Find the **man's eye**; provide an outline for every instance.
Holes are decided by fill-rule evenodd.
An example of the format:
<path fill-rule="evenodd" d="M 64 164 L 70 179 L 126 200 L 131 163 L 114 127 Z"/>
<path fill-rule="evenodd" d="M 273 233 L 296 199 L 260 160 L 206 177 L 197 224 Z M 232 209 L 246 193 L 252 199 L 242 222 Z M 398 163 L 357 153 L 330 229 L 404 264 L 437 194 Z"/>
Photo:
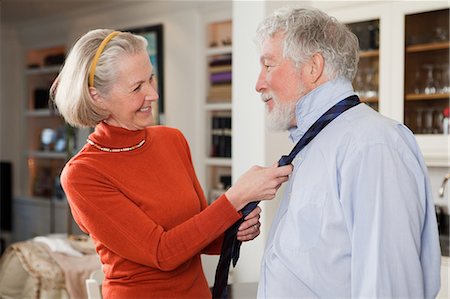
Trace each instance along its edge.
<path fill-rule="evenodd" d="M 272 67 L 271 65 L 264 65 L 264 67 L 267 68 L 265 69 L 269 71 Z"/>
<path fill-rule="evenodd" d="M 140 90 L 142 85 L 140 84 L 132 91 L 136 92 Z"/>

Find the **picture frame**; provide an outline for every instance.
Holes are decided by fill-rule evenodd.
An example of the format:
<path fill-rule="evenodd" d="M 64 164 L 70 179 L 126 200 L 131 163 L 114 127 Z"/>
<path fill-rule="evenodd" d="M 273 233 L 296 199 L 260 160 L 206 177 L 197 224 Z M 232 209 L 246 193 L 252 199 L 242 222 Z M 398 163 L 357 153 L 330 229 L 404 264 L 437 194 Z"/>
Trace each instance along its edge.
<path fill-rule="evenodd" d="M 154 74 L 157 84 L 157 91 L 159 95 L 159 98 L 156 105 L 156 109 L 153 110 L 153 114 L 155 121 L 155 125 L 160 125 L 165 123 L 164 112 L 164 67 L 163 24 L 158 24 L 156 25 L 136 28 L 126 29 L 124 31 L 139 35 L 146 39 L 148 43 L 147 47 L 147 51 L 151 62 L 153 66 Z"/>

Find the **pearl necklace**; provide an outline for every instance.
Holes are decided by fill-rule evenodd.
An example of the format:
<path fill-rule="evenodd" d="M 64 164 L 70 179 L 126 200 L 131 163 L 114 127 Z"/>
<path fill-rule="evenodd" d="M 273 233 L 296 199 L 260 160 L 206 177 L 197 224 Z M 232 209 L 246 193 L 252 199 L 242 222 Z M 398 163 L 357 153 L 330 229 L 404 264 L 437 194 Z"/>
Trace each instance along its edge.
<path fill-rule="evenodd" d="M 91 145 L 98 149 L 102 151 L 109 152 L 125 152 L 134 150 L 140 148 L 145 143 L 145 139 L 144 139 L 137 144 L 133 146 L 129 147 L 121 148 L 111 148 L 103 147 L 95 143 L 91 140 L 88 138 L 86 141 Z"/>

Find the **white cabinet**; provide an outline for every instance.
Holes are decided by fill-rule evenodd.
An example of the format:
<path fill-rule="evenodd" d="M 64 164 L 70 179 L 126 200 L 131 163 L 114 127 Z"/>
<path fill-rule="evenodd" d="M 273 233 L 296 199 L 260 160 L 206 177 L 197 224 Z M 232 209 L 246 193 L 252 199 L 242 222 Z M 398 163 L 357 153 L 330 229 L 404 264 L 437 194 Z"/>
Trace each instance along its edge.
<path fill-rule="evenodd" d="M 441 288 L 439 293 L 438 294 L 437 298 L 440 299 L 446 299 L 450 298 L 450 258 L 448 257 L 443 257 L 441 263 Z"/>
<path fill-rule="evenodd" d="M 448 75 L 449 69 L 449 51 L 450 47 L 448 25 L 449 5 L 447 1 L 408 1 L 407 5 L 403 2 L 374 2 L 362 3 L 357 6 L 332 8 L 325 9 L 329 14 L 346 23 L 365 22 L 375 20 L 379 22 L 379 50 L 378 79 L 379 109 L 380 113 L 404 123 L 415 133 L 428 166 L 450 166 L 449 155 L 450 136 L 442 134 L 442 126 L 443 110 L 449 106 L 450 92 L 442 86 L 450 86 Z M 430 75 L 434 81 L 435 87 L 426 89 L 426 84 L 430 83 Z M 362 57 L 360 62 L 364 63 L 366 58 Z"/>
<path fill-rule="evenodd" d="M 204 129 L 204 144 L 201 146 L 202 150 L 201 166 L 203 169 L 199 173 L 204 173 L 204 177 L 202 181 L 202 185 L 209 203 L 213 201 L 224 192 L 231 183 L 231 175 L 232 155 L 231 150 L 232 134 L 232 130 L 231 126 L 232 122 L 232 28 L 231 13 L 227 10 L 210 12 L 205 16 L 203 24 L 205 29 L 204 49 L 204 76 L 205 80 L 204 89 L 204 98 L 201 113 L 203 119 L 202 126 Z"/>
<path fill-rule="evenodd" d="M 24 140 L 23 156 L 21 168 L 22 195 L 30 198 L 37 197 L 50 199 L 56 195 L 55 180 L 58 177 L 67 157 L 67 148 L 66 127 L 63 120 L 57 113 L 49 101 L 49 91 L 50 87 L 57 76 L 64 57 L 64 47 L 58 46 L 51 48 L 32 50 L 27 53 L 25 74 L 26 84 L 26 96 L 24 106 L 24 115 L 26 126 L 23 136 Z"/>
<path fill-rule="evenodd" d="M 13 200 L 14 218 L 13 234 L 15 241 L 19 241 L 31 238 L 38 235 L 43 235 L 51 233 L 66 233 L 68 229 L 68 205 L 59 182 L 59 176 L 62 169 L 69 156 L 73 152 L 75 145 L 75 131 L 65 125 L 64 121 L 58 114 L 49 100 L 49 88 L 57 76 L 64 58 L 65 46 L 56 46 L 51 48 L 35 49 L 28 51 L 25 60 L 26 68 L 24 72 L 25 84 L 25 94 L 23 115 L 25 125 L 23 135 L 22 159 L 20 165 L 20 194 Z"/>

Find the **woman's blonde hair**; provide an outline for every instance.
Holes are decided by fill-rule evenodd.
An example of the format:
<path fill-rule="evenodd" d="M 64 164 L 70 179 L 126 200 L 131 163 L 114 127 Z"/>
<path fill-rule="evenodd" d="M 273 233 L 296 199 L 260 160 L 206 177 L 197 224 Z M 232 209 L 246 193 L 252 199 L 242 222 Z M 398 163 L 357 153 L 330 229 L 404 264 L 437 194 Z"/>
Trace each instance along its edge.
<path fill-rule="evenodd" d="M 101 121 L 108 117 L 108 112 L 98 107 L 92 99 L 89 90 L 88 81 L 92 62 L 98 48 L 102 42 L 113 30 L 107 29 L 97 29 L 88 32 L 78 40 L 72 48 L 57 78 L 50 89 L 50 94 L 59 112 L 64 118 L 66 122 L 75 127 L 93 127 Z M 117 79 L 118 73 L 117 71 L 123 55 L 131 55 L 146 51 L 147 43 L 146 38 L 126 32 L 121 32 L 110 40 L 99 57 L 95 70 L 94 85 L 98 93 L 104 96 L 108 94 Z"/>

